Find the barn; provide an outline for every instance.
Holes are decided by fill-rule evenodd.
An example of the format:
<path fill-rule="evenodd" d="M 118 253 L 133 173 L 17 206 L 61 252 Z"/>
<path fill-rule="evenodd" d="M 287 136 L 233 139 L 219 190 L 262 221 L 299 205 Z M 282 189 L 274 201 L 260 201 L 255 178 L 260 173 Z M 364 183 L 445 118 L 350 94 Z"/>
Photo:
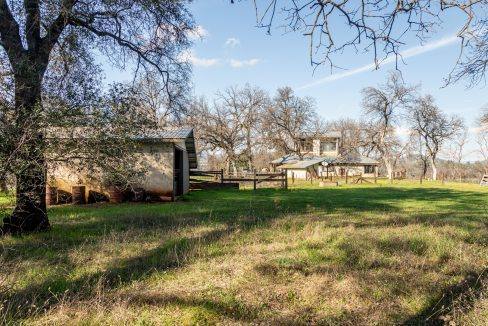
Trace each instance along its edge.
<path fill-rule="evenodd" d="M 198 164 L 193 129 L 189 128 L 180 128 L 176 129 L 167 129 L 154 132 L 149 136 L 137 138 L 137 150 L 147 169 L 145 176 L 138 181 L 134 188 L 143 189 L 146 194 L 154 199 L 173 200 L 189 191 L 189 170 L 197 168 Z M 75 170 L 59 164 L 55 169 L 48 169 L 48 178 L 51 188 L 56 189 L 59 194 L 71 194 L 74 188 L 79 189 L 79 186 L 83 186 L 83 196 L 85 202 L 93 201 L 94 194 L 110 197 L 109 189 L 104 188 L 102 184 L 85 177 Z"/>

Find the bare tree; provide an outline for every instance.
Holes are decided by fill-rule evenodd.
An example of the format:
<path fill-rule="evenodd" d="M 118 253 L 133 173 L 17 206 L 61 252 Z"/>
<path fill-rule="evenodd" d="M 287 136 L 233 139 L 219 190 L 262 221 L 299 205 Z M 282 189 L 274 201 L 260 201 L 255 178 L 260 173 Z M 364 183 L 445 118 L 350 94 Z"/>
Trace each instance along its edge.
<path fill-rule="evenodd" d="M 406 108 L 413 100 L 417 87 L 411 86 L 406 86 L 398 73 L 390 73 L 386 83 L 377 87 L 368 87 L 362 90 L 363 96 L 362 105 L 365 116 L 368 120 L 367 129 L 368 139 L 372 148 L 378 152 L 386 168 L 389 180 L 393 178 L 393 173 L 394 163 L 396 159 L 395 148 L 401 147 L 398 138 L 395 134 L 395 129 L 402 110 Z"/>
<path fill-rule="evenodd" d="M 180 124 L 183 116 L 187 113 L 189 102 L 187 89 L 181 85 L 171 85 L 172 89 L 170 97 L 165 90 L 166 86 L 160 79 L 157 73 L 153 72 L 147 72 L 136 80 L 134 92 L 138 98 L 140 107 L 154 123 L 161 128 L 173 126 Z M 176 96 L 179 101 L 173 101 Z"/>
<path fill-rule="evenodd" d="M 283 154 L 295 154 L 301 157 L 303 153 L 301 143 L 303 138 L 317 133 L 317 129 L 320 125 L 318 116 L 315 110 L 315 104 L 311 98 L 301 98 L 295 95 L 290 87 L 279 88 L 272 102 L 264 113 L 262 121 L 262 127 L 268 144 Z"/>
<path fill-rule="evenodd" d="M 454 116 L 450 117 L 445 114 L 435 105 L 433 97 L 429 95 L 418 98 L 411 114 L 412 129 L 420 135 L 429 155 L 432 171 L 432 179 L 437 181 L 437 175 L 438 171 L 437 166 L 437 157 L 444 144 L 462 130 L 463 126 L 463 121 L 459 118 Z"/>
<path fill-rule="evenodd" d="M 488 108 L 483 108 L 481 117 L 478 119 L 477 124 L 478 128 L 476 137 L 476 141 L 478 145 L 478 153 L 482 156 L 483 160 L 483 165 L 484 173 L 488 175 Z"/>
<path fill-rule="evenodd" d="M 240 126 L 239 112 L 216 101 L 211 108 L 204 98 L 193 102 L 190 112 L 188 123 L 197 129 L 197 140 L 201 148 L 212 152 L 221 151 L 225 158 L 225 164 L 227 173 L 231 172 L 231 167 L 235 172 L 238 158 L 243 147 L 244 139 Z"/>
<path fill-rule="evenodd" d="M 263 112 L 269 101 L 268 95 L 262 90 L 256 87 L 251 87 L 249 84 L 242 88 L 233 87 L 229 88 L 224 91 L 217 94 L 218 98 L 228 107 L 234 112 L 233 116 L 238 120 L 239 128 L 244 139 L 243 159 L 247 162 L 247 168 L 250 170 L 254 169 L 254 155 L 259 146 L 262 141 L 262 137 L 260 133 L 260 124 Z"/>
<path fill-rule="evenodd" d="M 10 154 L 15 153 L 19 169 L 13 172 L 16 178 L 16 208 L 7 223 L 11 229 L 28 231 L 49 228 L 45 202 L 46 172 L 45 141 L 45 131 L 49 126 L 45 124 L 44 95 L 48 92 L 55 92 L 70 82 L 60 78 L 70 66 L 70 60 L 92 62 L 91 54 L 96 52 L 106 55 L 116 66 L 125 67 L 130 62 L 134 63 L 135 74 L 143 70 L 155 70 L 161 78 L 166 92 L 172 97 L 173 84 L 186 84 L 188 77 L 189 64 L 180 60 L 180 53 L 189 46 L 188 34 L 194 26 L 184 0 L 156 1 L 136 0 L 132 1 L 36 0 L 0 0 L 0 67 L 8 71 L 1 76 L 13 85 L 11 103 L 8 115 L 9 136 L 4 147 Z M 84 92 L 83 88 L 70 93 L 75 98 Z M 83 78 L 90 78 L 88 71 Z M 49 83 L 49 77 L 54 77 L 50 80 L 58 83 Z"/>
<path fill-rule="evenodd" d="M 454 135 L 449 143 L 449 145 L 446 149 L 446 155 L 448 158 L 447 162 L 448 168 L 448 173 L 451 174 L 451 179 L 455 180 L 462 181 L 464 173 L 465 168 L 462 163 L 465 155 L 466 146 L 468 141 L 468 137 L 469 131 L 466 125 L 462 125 L 459 131 Z"/>
<path fill-rule="evenodd" d="M 388 62 L 393 57 L 397 64 L 402 61 L 402 47 L 408 38 L 414 36 L 422 43 L 431 37 L 434 31 L 442 29 L 445 15 L 454 16 L 464 21 L 458 32 L 461 48 L 460 55 L 454 70 L 446 80 L 447 84 L 465 77 L 473 83 L 483 80 L 488 62 L 488 48 L 487 43 L 488 20 L 486 16 L 488 2 L 484 0 L 464 0 L 460 1 L 440 0 L 407 1 L 371 0 L 362 1 L 348 0 L 340 1 L 306 0 L 301 1 L 291 0 L 271 0 L 261 1 L 253 0 L 255 6 L 258 25 L 265 28 L 271 34 L 273 25 L 284 26 L 285 30 L 298 32 L 309 38 L 309 50 L 311 63 L 315 66 L 326 63 L 335 68 L 335 57 L 340 55 L 349 48 L 354 51 L 363 50 L 372 54 L 374 61 L 373 67 L 377 67 L 383 62 Z"/>

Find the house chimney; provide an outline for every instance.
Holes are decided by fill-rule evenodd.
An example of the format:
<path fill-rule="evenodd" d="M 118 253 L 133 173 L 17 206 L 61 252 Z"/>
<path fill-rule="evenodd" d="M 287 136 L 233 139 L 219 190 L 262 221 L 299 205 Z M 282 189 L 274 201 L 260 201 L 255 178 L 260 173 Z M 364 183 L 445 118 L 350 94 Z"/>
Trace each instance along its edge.
<path fill-rule="evenodd" d="M 313 142 L 313 155 L 316 156 L 320 156 L 321 152 L 320 154 L 320 148 L 321 142 L 320 144 L 320 139 L 314 139 Z"/>

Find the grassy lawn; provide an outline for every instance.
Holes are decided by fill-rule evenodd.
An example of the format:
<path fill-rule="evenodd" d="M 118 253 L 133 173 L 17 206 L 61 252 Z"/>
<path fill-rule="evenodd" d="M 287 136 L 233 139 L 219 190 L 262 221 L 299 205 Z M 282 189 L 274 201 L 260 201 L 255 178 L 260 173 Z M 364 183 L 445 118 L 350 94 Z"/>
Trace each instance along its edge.
<path fill-rule="evenodd" d="M 289 191 L 275 189 L 207 191 L 192 192 L 180 202 L 168 204 L 132 204 L 50 208 L 52 230 L 41 234 L 0 238 L 0 323 L 51 324 L 243 324 L 250 323 L 273 324 L 419 324 L 431 315 L 431 322 L 440 315 L 463 324 L 488 324 L 488 292 L 484 286 L 488 264 L 488 189 L 474 185 L 401 182 L 393 185 L 357 185 L 323 188 L 305 183 L 292 185 Z M 0 205 L 6 206 L 9 200 L 0 197 Z"/>

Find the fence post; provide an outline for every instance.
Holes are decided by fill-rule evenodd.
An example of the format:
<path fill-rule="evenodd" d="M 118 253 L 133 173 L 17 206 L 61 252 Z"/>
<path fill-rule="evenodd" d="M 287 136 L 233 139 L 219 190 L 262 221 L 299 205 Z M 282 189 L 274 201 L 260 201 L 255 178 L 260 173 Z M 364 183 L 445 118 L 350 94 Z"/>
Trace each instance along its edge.
<path fill-rule="evenodd" d="M 256 178 L 256 172 L 254 172 L 253 184 L 253 188 L 255 191 L 257 187 Z"/>
<path fill-rule="evenodd" d="M 284 177 L 285 189 L 288 189 L 288 182 L 287 173 L 287 169 L 285 169 L 284 172 Z"/>
<path fill-rule="evenodd" d="M 223 184 L 224 182 L 224 173 L 222 168 L 220 171 L 220 183 Z"/>
<path fill-rule="evenodd" d="M 346 168 L 345 179 L 345 183 L 348 184 L 348 171 Z"/>

